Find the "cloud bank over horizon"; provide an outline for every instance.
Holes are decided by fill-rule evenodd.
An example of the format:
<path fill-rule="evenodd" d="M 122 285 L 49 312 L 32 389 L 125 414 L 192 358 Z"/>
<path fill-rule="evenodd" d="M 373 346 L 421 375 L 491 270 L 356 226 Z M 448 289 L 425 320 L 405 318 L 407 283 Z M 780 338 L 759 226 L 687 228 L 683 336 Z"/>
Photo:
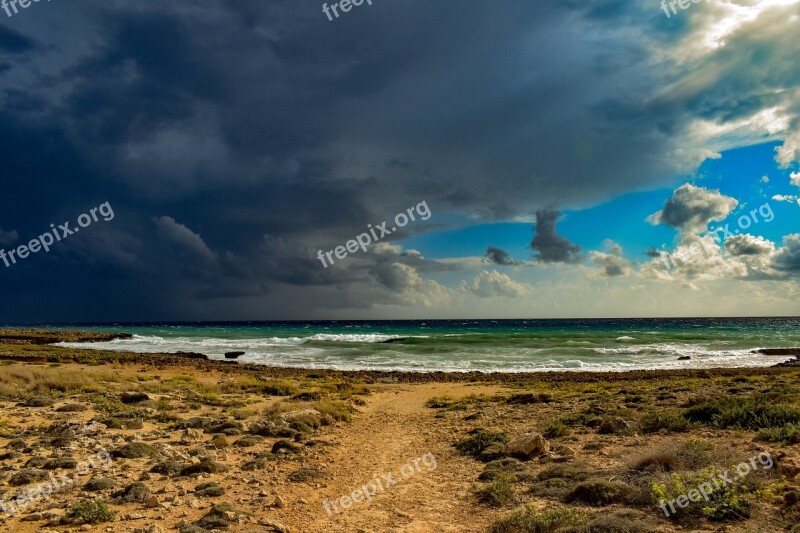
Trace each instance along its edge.
<path fill-rule="evenodd" d="M 0 148 L 5 177 L 0 202 L 0 246 L 10 249 L 106 200 L 115 207 L 116 219 L 9 269 L 0 264 L 5 304 L 0 321 L 197 320 L 306 318 L 509 317 L 800 314 L 800 190 L 800 72 L 797 68 L 800 2 L 783 0 L 744 3 L 708 0 L 667 20 L 657 5 L 646 2 L 547 0 L 537 3 L 512 0 L 501 8 L 473 0 L 453 4 L 424 2 L 380 3 L 330 24 L 315 3 L 208 0 L 182 5 L 110 0 L 102 2 L 44 4 L 0 23 Z M 410 205 L 428 202 L 433 217 L 406 226 L 386 240 L 325 270 L 316 258 L 317 250 L 331 250 Z M 652 202 L 601 213 L 602 207 L 650 191 Z M 751 155 L 753 169 L 734 158 L 767 148 L 769 162 Z M 527 234 L 511 238 L 496 228 L 519 223 Z M 755 209 L 760 222 L 740 229 L 735 222 Z M 710 228 L 726 224 L 732 231 L 723 241 Z M 757 211 L 771 201 L 774 223 Z M 472 242 L 459 236 L 472 228 L 481 238 Z M 433 237 L 446 244 L 422 246 Z"/>

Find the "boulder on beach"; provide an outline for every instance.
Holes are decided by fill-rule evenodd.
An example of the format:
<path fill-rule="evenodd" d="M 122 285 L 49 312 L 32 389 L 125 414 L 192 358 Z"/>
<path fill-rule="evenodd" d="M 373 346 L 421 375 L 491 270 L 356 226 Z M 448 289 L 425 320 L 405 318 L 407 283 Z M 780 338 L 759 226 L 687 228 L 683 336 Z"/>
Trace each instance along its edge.
<path fill-rule="evenodd" d="M 245 352 L 241 351 L 233 351 L 229 352 L 226 352 L 224 355 L 225 358 L 230 359 L 236 359 L 241 356 L 245 354 Z"/>
<path fill-rule="evenodd" d="M 508 442 L 503 448 L 503 455 L 507 457 L 511 457 L 523 460 L 527 460 L 547 454 L 550 449 L 549 443 L 540 433 L 526 433 Z"/>

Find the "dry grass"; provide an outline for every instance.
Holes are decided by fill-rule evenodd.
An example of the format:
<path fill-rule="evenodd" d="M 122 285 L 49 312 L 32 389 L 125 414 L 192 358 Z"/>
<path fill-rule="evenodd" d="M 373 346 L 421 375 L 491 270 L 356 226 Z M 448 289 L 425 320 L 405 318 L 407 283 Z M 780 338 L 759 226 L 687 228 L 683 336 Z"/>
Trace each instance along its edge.
<path fill-rule="evenodd" d="M 100 383 L 120 382 L 121 378 L 110 372 L 79 370 L 65 370 L 59 367 L 26 365 L 0 366 L 0 398 L 7 399 L 18 399 L 34 395 L 58 397 L 81 392 L 90 392 Z"/>

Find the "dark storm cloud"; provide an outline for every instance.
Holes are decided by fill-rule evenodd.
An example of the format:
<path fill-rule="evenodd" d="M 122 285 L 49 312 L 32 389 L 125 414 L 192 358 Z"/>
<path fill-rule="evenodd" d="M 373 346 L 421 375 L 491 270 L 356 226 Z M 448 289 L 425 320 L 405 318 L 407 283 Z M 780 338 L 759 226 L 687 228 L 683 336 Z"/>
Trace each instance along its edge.
<path fill-rule="evenodd" d="M 773 258 L 773 267 L 778 270 L 792 274 L 800 275 L 800 234 L 793 234 L 784 237 L 784 245 L 778 254 Z"/>
<path fill-rule="evenodd" d="M 738 205 L 738 201 L 733 198 L 722 195 L 718 190 L 711 190 L 701 187 L 697 187 L 687 183 L 675 189 L 671 198 L 666 201 L 662 210 L 647 218 L 653 224 L 663 224 L 675 228 L 684 233 L 693 234 L 698 233 L 706 229 L 709 223 L 713 221 L 720 221 L 726 218 L 734 208 Z"/>
<path fill-rule="evenodd" d="M 561 212 L 555 210 L 538 210 L 536 214 L 535 234 L 530 244 L 531 249 L 535 252 L 536 261 L 547 263 L 577 263 L 581 261 L 580 247 L 556 233 L 556 224 Z"/>
<path fill-rule="evenodd" d="M 672 43 L 683 29 L 666 28 L 651 4 L 613 0 L 597 2 L 509 0 L 500 8 L 484 1 L 470 0 L 453 4 L 413 0 L 375 5 L 329 23 L 316 2 L 225 0 L 150 4 L 129 0 L 41 4 L 24 18 L 0 22 L 0 158 L 3 162 L 0 226 L 24 240 L 107 200 L 118 212 L 114 222 L 1 274 L 6 304 L 0 319 L 67 319 L 258 318 L 328 308 L 393 303 L 392 289 L 419 282 L 413 275 L 459 268 L 407 252 L 391 259 L 372 251 L 339 268 L 323 269 L 314 258 L 317 249 L 329 250 L 375 224 L 425 199 L 434 209 L 432 223 L 405 228 L 397 237 L 446 226 L 449 214 L 481 220 L 503 220 L 548 205 L 589 205 L 630 189 L 664 182 L 672 176 L 671 159 L 680 142 L 681 121 L 694 117 L 732 118 L 777 102 L 765 81 L 747 80 L 750 57 L 729 56 L 738 69 L 727 71 L 707 101 L 697 92 L 658 93 L 678 80 L 665 62 L 651 59 L 652 48 Z M 556 234 L 539 223 L 534 246 L 540 261 L 576 261 L 577 247 Z M 788 47 L 774 83 L 786 88 L 797 80 L 788 36 L 779 38 Z M 749 43 L 765 53 L 775 52 L 769 42 Z"/>
<path fill-rule="evenodd" d="M 510 266 L 522 264 L 523 262 L 512 259 L 506 251 L 502 249 L 494 247 L 488 247 L 485 255 L 485 259 L 492 263 L 500 265 Z"/>
<path fill-rule="evenodd" d="M 662 256 L 663 252 L 657 248 L 653 247 L 649 247 L 644 253 L 649 257 L 654 258 L 659 258 Z"/>
<path fill-rule="evenodd" d="M 10 28 L 0 25 L 0 52 L 4 52 L 12 54 L 20 54 L 29 51 L 35 47 L 35 41 L 16 31 Z"/>

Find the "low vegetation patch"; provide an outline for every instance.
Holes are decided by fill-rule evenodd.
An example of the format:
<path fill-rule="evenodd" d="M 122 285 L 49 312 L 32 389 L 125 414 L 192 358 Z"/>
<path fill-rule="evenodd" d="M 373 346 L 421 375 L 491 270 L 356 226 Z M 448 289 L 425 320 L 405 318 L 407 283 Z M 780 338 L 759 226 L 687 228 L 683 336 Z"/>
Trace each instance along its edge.
<path fill-rule="evenodd" d="M 584 514 L 576 510 L 568 508 L 559 508 L 537 511 L 527 504 L 524 509 L 514 512 L 494 523 L 490 529 L 490 533 L 554 533 L 570 526 L 577 526 L 585 522 L 586 518 Z"/>
<path fill-rule="evenodd" d="M 453 444 L 454 447 L 463 453 L 468 455 L 477 456 L 484 450 L 490 446 L 496 444 L 504 444 L 509 441 L 506 433 L 501 431 L 492 431 L 481 429 L 477 429 L 470 432 L 470 436 Z"/>
<path fill-rule="evenodd" d="M 73 505 L 67 511 L 65 516 L 69 519 L 79 519 L 88 524 L 94 524 L 106 522 L 113 520 L 115 514 L 101 498 L 97 500 L 85 500 Z"/>
<path fill-rule="evenodd" d="M 516 492 L 513 482 L 513 477 L 506 473 L 498 473 L 488 485 L 478 490 L 477 495 L 480 502 L 493 507 L 503 507 L 512 502 L 515 496 Z"/>
<path fill-rule="evenodd" d="M 690 421 L 713 425 L 723 428 L 737 427 L 756 431 L 765 428 L 771 428 L 800 423 L 800 407 L 783 403 L 776 403 L 774 398 L 764 395 L 755 395 L 751 397 L 743 398 L 732 397 L 704 403 L 690 408 L 684 412 L 683 416 Z"/>

